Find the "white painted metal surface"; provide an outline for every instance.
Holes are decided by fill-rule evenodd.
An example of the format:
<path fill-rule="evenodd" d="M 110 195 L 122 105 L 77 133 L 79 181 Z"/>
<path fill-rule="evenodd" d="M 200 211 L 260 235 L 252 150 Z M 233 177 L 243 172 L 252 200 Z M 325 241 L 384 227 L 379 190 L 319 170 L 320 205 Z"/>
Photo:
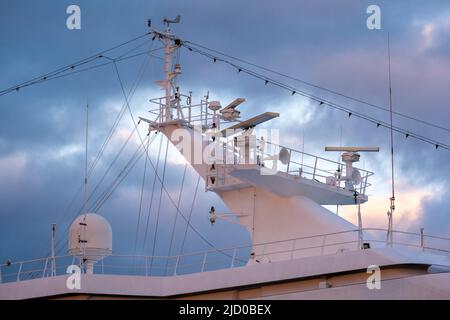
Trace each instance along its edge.
<path fill-rule="evenodd" d="M 179 48 L 171 43 L 174 38 L 166 19 L 167 27 L 164 33 L 157 33 L 165 42 L 165 80 L 157 81 L 165 91 L 165 96 L 149 100 L 158 107 L 150 112 L 152 119 L 140 118 L 149 123 L 149 130 L 159 130 L 177 147 L 180 139 L 179 130 L 190 143 L 179 150 L 205 182 L 207 191 L 215 192 L 236 215 L 240 224 L 248 230 L 252 242 L 250 246 L 168 257 L 130 257 L 143 274 L 138 276 L 135 272 L 117 271 L 112 274 L 93 274 L 95 261 L 101 260 L 101 272 L 106 273 L 115 265 L 108 265 L 108 259 L 121 258 L 115 255 L 103 260 L 112 251 L 112 232 L 108 222 L 100 216 L 93 214 L 82 215 L 73 222 L 69 236 L 69 253 L 88 262 L 87 274 L 82 274 L 82 287 L 76 291 L 66 288 L 67 275 L 62 275 L 67 264 L 55 263 L 58 276 L 48 270 L 49 258 L 0 266 L 1 279 L 12 278 L 9 282 L 0 284 L 0 299 L 26 299 L 73 294 L 154 297 L 173 297 L 182 295 L 212 297 L 211 292 L 236 292 L 231 297 L 250 298 L 294 299 L 303 298 L 393 299 L 450 298 L 450 271 L 449 246 L 430 246 L 429 241 L 449 239 L 425 237 L 422 231 L 418 239 L 416 234 L 400 233 L 413 238 L 398 243 L 392 248 L 384 248 L 386 238 L 372 235 L 380 231 L 385 235 L 385 230 L 362 230 L 320 205 L 348 205 L 367 201 L 366 190 L 371 172 L 353 167 L 352 163 L 360 159 L 357 151 L 376 151 L 372 149 L 345 149 L 344 159 L 346 165 L 259 139 L 253 132 L 253 127 L 279 115 L 269 112 L 239 123 L 240 111 L 236 109 L 246 99 L 238 98 L 222 110 L 216 101 L 209 101 L 209 93 L 195 105 L 192 101 L 192 93 L 183 94 L 174 83 L 181 70 L 179 63 L 171 70 L 171 56 Z M 361 280 L 366 269 L 370 264 L 388 269 L 380 290 L 369 290 Z M 170 262 L 157 276 L 148 265 L 164 259 Z M 220 270 L 210 271 L 216 256 L 227 261 Z M 219 129 L 223 122 L 240 131 L 223 135 Z M 28 263 L 44 265 L 34 270 L 28 268 Z M 240 296 L 240 292 L 254 290 L 249 288 L 256 288 L 252 294 Z M 278 151 L 266 152 L 269 145 Z M 363 241 L 370 249 L 361 250 Z M 217 153 L 224 153 L 221 162 Z M 271 167 L 274 174 L 265 174 Z M 211 146 L 216 148 L 212 157 Z M 196 272 L 188 274 L 194 266 Z M 297 289 L 287 290 L 291 285 Z M 331 148 L 340 152 L 344 149 Z"/>
<path fill-rule="evenodd" d="M 354 195 L 354 191 L 342 188 L 302 177 L 296 177 L 282 172 L 278 172 L 274 175 L 261 175 L 259 166 L 255 166 L 252 168 L 238 168 L 230 172 L 230 175 L 248 183 L 253 186 L 261 188 L 278 196 L 287 198 L 297 196 L 303 196 L 308 198 L 321 205 L 350 205 L 355 204 Z M 367 202 L 367 196 L 361 194 L 361 203 Z"/>
<path fill-rule="evenodd" d="M 82 263 L 86 263 L 88 273 L 93 273 L 93 266 L 95 262 L 112 253 L 112 230 L 108 221 L 103 217 L 97 214 L 91 213 L 79 215 L 72 223 L 69 230 L 69 254 L 77 257 L 81 259 Z"/>
<path fill-rule="evenodd" d="M 425 269 L 433 265 L 450 266 L 449 257 L 415 251 L 384 248 L 380 249 L 345 251 L 334 254 L 267 263 L 262 263 L 244 267 L 168 277 L 147 277 L 123 275 L 82 275 L 80 290 L 69 290 L 65 285 L 68 276 L 59 276 L 4 284 L 0 284 L 0 299 L 24 299 L 69 294 L 87 294 L 152 297 L 166 297 L 199 294 L 218 290 L 239 289 L 257 285 L 261 286 L 272 283 L 297 281 L 325 275 L 331 277 L 346 272 L 362 270 L 363 274 L 369 265 L 377 264 L 381 267 L 394 266 L 423 265 Z M 289 291 L 273 296 L 265 296 L 261 293 L 259 298 L 295 299 L 300 298 L 322 298 L 331 299 L 342 298 L 344 293 L 346 299 L 368 299 L 372 298 L 403 299 L 450 299 L 450 272 L 430 274 L 426 272 L 422 274 L 407 274 L 397 277 L 382 278 L 381 290 L 369 290 L 365 283 L 353 282 L 324 289 L 319 289 L 319 282 L 311 289 L 294 292 Z"/>

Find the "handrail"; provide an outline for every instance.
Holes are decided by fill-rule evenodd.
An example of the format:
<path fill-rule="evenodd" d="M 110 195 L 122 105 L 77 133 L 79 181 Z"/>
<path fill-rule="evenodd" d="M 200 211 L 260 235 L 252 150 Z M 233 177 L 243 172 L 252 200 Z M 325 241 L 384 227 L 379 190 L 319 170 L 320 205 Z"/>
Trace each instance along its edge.
<path fill-rule="evenodd" d="M 269 258 L 281 254 L 290 254 L 290 259 L 294 258 L 296 253 L 304 252 L 308 250 L 320 250 L 316 255 L 325 255 L 325 249 L 357 243 L 359 242 L 350 238 L 333 240 L 333 236 L 339 236 L 344 234 L 357 235 L 358 229 L 348 230 L 300 237 L 255 244 L 237 246 L 220 249 L 213 249 L 169 256 L 156 256 L 117 254 L 103 257 L 111 261 L 101 264 L 102 273 L 105 273 L 104 269 L 113 270 L 136 270 L 146 275 L 152 275 L 152 271 L 158 272 L 162 271 L 165 276 L 168 270 L 174 270 L 168 273 L 176 275 L 183 272 L 183 268 L 192 267 L 197 267 L 200 273 L 208 270 L 207 266 L 219 263 L 227 263 L 230 268 L 238 267 L 243 264 L 236 263 L 244 261 L 239 257 L 245 249 L 255 252 L 253 259 Z M 0 272 L 0 280 L 9 279 L 16 281 L 23 281 L 23 276 L 38 278 L 51 277 L 51 273 L 47 272 L 49 267 L 44 264 L 50 257 L 18 261 L 0 265 L 0 269 L 19 268 L 14 272 Z M 404 246 L 426 250 L 438 251 L 444 254 L 450 254 L 450 238 L 428 235 L 406 231 L 394 230 L 393 233 L 399 236 L 414 236 L 418 241 L 404 241 L 398 240 L 393 243 L 394 246 Z M 387 229 L 379 228 L 363 228 L 364 236 L 363 241 L 371 243 L 386 243 L 386 240 L 376 238 L 375 232 L 387 233 Z M 138 263 L 148 261 L 148 259 L 174 261 L 176 262 L 166 267 L 155 265 L 149 268 L 148 264 L 135 266 L 134 264 L 121 266 L 120 262 L 138 261 Z M 423 245 L 422 236 L 430 239 L 434 239 L 449 242 L 444 246 L 437 246 Z M 57 274 L 62 274 L 70 263 L 68 260 L 66 265 L 59 264 L 57 268 Z M 231 252 L 227 259 L 214 258 L 214 254 L 222 255 L 226 252 Z M 73 258 L 69 255 L 56 256 L 57 260 Z M 319 240 L 316 244 L 310 242 L 302 244 L 303 240 Z M 244 252 L 246 256 L 245 261 L 249 258 L 249 252 Z M 286 244 L 286 249 L 277 245 Z M 41 263 L 41 267 L 33 264 Z M 31 265 L 32 269 L 25 269 Z M 120 259 L 114 263 L 114 259 Z M 195 259 L 191 263 L 189 259 Z"/>
<path fill-rule="evenodd" d="M 222 253 L 225 251 L 230 251 L 236 249 L 242 249 L 266 245 L 270 245 L 279 243 L 310 239 L 343 234 L 357 232 L 360 230 L 356 229 L 350 229 L 352 230 L 347 230 L 329 233 L 306 236 L 273 241 L 253 244 L 254 245 L 244 245 L 231 247 L 227 247 L 219 249 L 212 249 L 201 251 L 194 251 L 194 252 L 177 255 L 168 256 L 164 255 L 156 255 L 152 256 L 142 255 L 117 254 L 111 255 L 111 257 L 126 258 L 144 258 L 165 259 L 174 259 L 178 257 L 184 257 L 202 255 L 205 253 Z M 40 258 L 13 262 L 9 264 L 0 264 L 1 267 L 23 263 L 23 264 L 41 261 L 45 261 L 48 257 L 44 257 Z M 420 236 L 420 233 L 408 232 L 409 231 L 392 230 L 393 233 L 409 235 Z M 441 236 L 424 235 L 425 237 L 448 241 L 450 242 L 450 238 L 446 238 Z M 389 230 L 382 228 L 363 228 L 362 231 L 381 231 L 386 232 Z M 73 257 L 70 255 L 63 255 L 61 256 L 54 257 L 60 259 L 62 258 Z M 370 241 L 376 241 L 376 239 L 370 239 Z"/>
<path fill-rule="evenodd" d="M 339 189 L 344 189 L 349 188 L 354 189 L 364 196 L 367 188 L 371 186 L 367 179 L 374 174 L 367 170 L 354 167 L 361 172 L 361 182 L 357 185 L 351 185 L 348 180 L 342 179 L 345 166 L 342 162 L 336 161 L 281 145 L 276 144 L 270 141 L 264 141 L 264 144 L 278 148 L 284 148 L 290 151 L 290 158 L 285 169 L 279 170 L 293 176 L 295 171 L 294 167 L 301 170 L 305 178 L 322 183 L 331 185 Z M 184 97 L 189 100 L 185 103 L 179 99 L 176 104 L 176 113 L 173 118 L 181 120 L 189 125 L 200 125 L 205 128 L 210 128 L 216 114 L 208 109 L 209 102 L 208 99 L 202 99 L 197 103 L 192 103 L 192 94 L 186 95 L 180 92 L 178 97 Z M 157 97 L 150 100 L 151 103 L 155 105 L 155 108 L 150 108 L 149 113 L 157 118 L 152 120 L 155 124 L 155 128 L 160 123 L 164 123 L 165 101 L 165 97 Z M 210 175 L 215 177 L 215 182 L 210 183 L 208 178 L 206 188 L 211 189 L 228 185 L 227 179 L 228 173 L 225 172 L 223 177 L 218 175 L 222 174 L 218 170 Z M 270 156 L 266 159 L 262 159 L 262 162 L 271 160 L 278 161 L 273 158 L 273 154 L 268 153 L 254 145 L 254 151 L 255 161 L 260 156 L 263 158 Z M 234 150 L 233 153 L 237 151 L 238 157 L 234 156 L 234 164 L 241 163 L 242 159 L 242 155 L 239 150 Z M 340 170 L 340 174 L 336 177 L 336 172 L 330 168 L 337 166 Z M 295 157 L 301 156 L 302 162 L 296 161 Z M 226 120 L 220 123 L 232 123 L 237 121 L 231 121 Z M 220 141 L 226 145 L 232 141 Z M 261 139 L 256 139 L 257 143 L 262 143 Z M 313 165 L 306 163 L 312 159 Z M 335 180 L 328 180 L 329 177 L 335 177 Z M 302 170 L 305 168 L 310 168 L 310 170 Z M 188 110 L 187 114 L 183 111 Z"/>

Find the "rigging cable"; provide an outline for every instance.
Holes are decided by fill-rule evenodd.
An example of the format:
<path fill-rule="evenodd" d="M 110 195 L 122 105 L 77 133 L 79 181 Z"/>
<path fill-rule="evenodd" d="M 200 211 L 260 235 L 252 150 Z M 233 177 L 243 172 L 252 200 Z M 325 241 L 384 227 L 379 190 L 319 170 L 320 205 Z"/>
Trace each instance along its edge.
<path fill-rule="evenodd" d="M 39 83 L 48 81 L 65 77 L 69 76 L 83 72 L 93 70 L 105 66 L 112 64 L 114 62 L 120 62 L 135 58 L 144 55 L 148 55 L 154 58 L 159 59 L 163 59 L 160 57 L 150 53 L 163 49 L 161 48 L 156 49 L 143 51 L 136 54 L 131 55 L 120 58 L 110 58 L 103 56 L 100 58 L 105 58 L 109 60 L 109 61 L 81 69 L 67 73 L 60 74 L 43 78 L 41 81 L 37 81 L 32 83 L 23 85 L 17 88 L 23 88 Z M 7 94 L 9 91 L 8 92 L 0 93 L 0 96 Z M 20 89 L 16 89 L 17 92 Z"/>
<path fill-rule="evenodd" d="M 207 47 L 190 41 L 184 41 L 187 43 L 221 55 L 232 59 L 249 65 L 271 73 L 278 75 L 291 80 L 302 83 L 311 87 L 322 90 L 335 95 L 357 102 L 368 106 L 374 108 L 390 113 L 391 111 L 390 108 L 383 107 L 369 102 L 362 99 L 353 97 L 327 88 L 283 73 L 274 70 L 248 61 Z M 392 113 L 398 116 L 421 123 L 434 128 L 450 132 L 450 129 L 418 118 L 410 116 L 406 114 L 394 111 Z"/>
<path fill-rule="evenodd" d="M 116 130 L 119 123 L 123 116 L 126 106 L 124 102 L 113 124 L 95 159 L 89 169 L 88 173 L 88 177 L 90 176 L 104 152 Z M 147 56 L 143 60 L 141 65 L 139 69 L 140 71 L 133 84 L 132 87 L 128 93 L 128 98 L 131 99 L 134 95 L 142 79 L 145 64 L 151 57 Z M 82 187 L 80 186 L 69 204 L 64 211 L 61 221 L 65 218 L 70 209 L 74 203 L 78 195 L 81 191 Z M 130 134 L 126 141 L 120 150 L 119 155 L 123 150 L 130 139 L 132 134 Z M 102 182 L 105 177 L 107 173 L 111 168 L 112 163 L 103 176 L 101 180 Z M 95 193 L 101 182 L 95 186 L 93 193 Z M 62 236 L 69 230 L 70 224 L 68 224 L 65 231 Z M 118 156 L 112 161 L 114 162 L 117 160 Z M 57 243 L 58 247 L 60 242 L 63 238 Z M 89 200 L 93 194 L 87 199 Z M 80 214 L 81 210 L 77 212 Z M 132 133 L 136 130 L 135 128 Z"/>
<path fill-rule="evenodd" d="M 165 151 L 165 156 L 163 166 L 163 168 L 161 186 L 158 205 L 156 220 L 155 231 L 153 238 L 152 247 L 152 251 L 150 265 L 150 276 L 151 274 L 153 263 L 153 259 L 155 252 L 157 236 L 158 230 L 160 213 L 161 209 L 163 190 L 165 179 L 167 160 L 169 145 L 169 139 L 167 139 Z"/>
<path fill-rule="evenodd" d="M 144 169 L 141 187 L 140 196 L 139 206 L 137 223 L 135 235 L 135 239 L 133 253 L 134 257 L 136 254 L 136 249 L 138 238 L 139 229 L 141 217 L 143 199 L 145 184 L 146 177 L 147 165 L 148 158 L 146 154 L 144 165 Z M 147 140 L 147 147 L 145 151 L 147 155 L 149 149 L 149 140 Z"/>
<path fill-rule="evenodd" d="M 4 95 L 13 91 L 18 91 L 22 88 L 39 82 L 46 81 L 50 77 L 57 75 L 69 70 L 72 70 L 77 67 L 103 57 L 103 55 L 114 50 L 124 46 L 140 39 L 147 36 L 151 32 L 146 32 L 146 33 L 126 41 L 114 46 L 110 48 L 99 52 L 86 58 L 77 61 L 54 70 L 26 81 L 0 91 L 0 96 Z"/>
<path fill-rule="evenodd" d="M 162 180 L 155 168 L 151 159 L 148 155 L 148 160 L 154 171 L 156 176 L 168 198 L 171 203 L 176 209 L 180 215 L 190 228 L 209 246 L 218 252 L 228 257 L 232 256 L 220 249 L 215 247 L 213 243 L 212 243 L 199 232 L 182 213 L 171 196 L 167 189 L 164 185 Z M 126 101 L 129 112 L 134 125 L 137 129 L 137 125 L 127 99 L 122 81 L 116 64 L 114 63 L 115 68 L 116 72 L 124 97 Z M 138 135 L 141 145 L 145 148 L 144 140 L 142 138 L 138 130 L 137 131 Z"/>
<path fill-rule="evenodd" d="M 190 222 L 197 195 L 200 181 L 200 175 L 198 175 L 197 183 L 196 184 L 195 191 L 191 205 L 188 217 L 188 221 Z M 181 247 L 180 250 L 180 255 L 183 254 L 186 238 L 187 238 L 188 224 L 187 224 L 185 229 Z"/>
<path fill-rule="evenodd" d="M 15 90 L 17 91 L 21 88 L 35 83 L 57 78 L 60 73 L 73 69 L 81 65 L 92 61 L 96 59 L 104 58 L 103 54 L 110 51 L 146 36 L 153 32 L 147 32 L 147 33 L 121 44 L 92 56 L 76 62 L 25 82 L 21 84 L 0 91 L 0 96 Z M 386 108 L 375 105 L 363 100 L 351 97 L 329 89 L 278 72 L 265 67 L 259 66 L 253 63 L 226 54 L 189 41 L 184 41 L 180 43 L 191 51 L 193 51 L 196 46 L 204 48 L 207 50 L 218 53 L 222 55 L 279 75 L 286 77 L 291 79 L 329 92 L 352 100 L 358 102 L 383 110 L 388 111 Z M 442 147 L 449 149 L 447 145 L 439 143 L 436 141 L 415 134 L 413 135 L 407 130 L 397 128 L 394 131 L 404 134 L 407 138 L 411 136 L 415 138 L 435 145 L 436 149 Z M 392 112 L 395 114 L 437 128 L 448 131 L 450 131 L 450 129 L 440 126 L 403 114 L 396 112 Z M 371 120 L 360 115 L 357 117 L 376 123 L 378 128 L 381 124 L 377 121 Z M 219 59 L 210 54 L 208 54 L 214 61 L 219 60 L 227 62 L 225 59 Z M 131 58 L 149 52 L 144 52 L 125 58 Z M 266 83 L 269 83 L 267 77 L 262 76 L 262 78 Z M 91 68 L 86 68 L 86 69 L 73 72 L 71 74 L 81 71 L 90 70 Z M 103 64 L 104 65 L 112 63 L 112 60 Z M 201 53 L 201 50 L 196 49 L 197 53 Z M 349 115 L 356 114 L 349 111 Z M 103 65 L 93 66 L 92 68 L 102 66 Z M 123 59 L 117 59 L 114 61 L 119 61 Z M 386 127 L 385 123 L 382 127 Z M 240 67 L 238 70 L 242 71 Z M 340 110 L 344 111 L 348 112 L 347 110 Z M 62 76 L 67 76 L 63 74 Z M 296 93 L 294 89 L 294 94 Z"/>
<path fill-rule="evenodd" d="M 90 169 L 92 171 L 104 152 L 104 150 L 112 137 L 120 121 L 121 120 L 126 109 L 126 102 L 124 101 L 121 108 L 119 113 L 116 118 L 114 123 L 109 132 L 107 138 L 101 147 L 95 161 Z M 144 74 L 145 69 L 144 67 L 149 60 L 149 56 L 146 56 L 139 68 L 139 72 L 127 96 L 129 100 L 132 99 L 141 81 Z"/>
<path fill-rule="evenodd" d="M 157 178 L 155 174 L 153 181 L 150 201 L 148 211 L 145 230 L 143 241 L 142 252 L 144 252 L 146 247 L 146 243 L 148 234 L 150 217 L 151 217 L 151 211 L 153 203 L 154 196 Z M 156 167 L 153 168 L 156 173 L 159 169 L 159 165 L 162 147 L 163 136 L 161 135 L 160 143 L 159 145 L 157 158 Z"/>
<path fill-rule="evenodd" d="M 245 68 L 223 59 L 215 57 L 207 53 L 201 51 L 183 43 L 184 46 L 190 50 L 217 61 L 221 61 L 235 68 L 240 73 L 244 73 L 264 81 L 266 85 L 270 83 L 284 90 L 290 91 L 291 95 L 300 95 L 310 99 L 319 103 L 319 105 L 326 105 L 334 109 L 347 113 L 349 117 L 354 116 L 372 123 L 376 124 L 377 127 L 383 127 L 389 129 L 391 128 L 390 124 L 385 122 L 335 103 L 330 101 L 305 92 L 297 88 L 288 85 Z M 406 138 L 411 137 L 416 139 L 433 145 L 437 149 L 440 147 L 447 150 L 450 150 L 450 146 L 446 144 L 426 137 L 393 125 L 392 130 L 399 133 L 403 134 Z"/>
<path fill-rule="evenodd" d="M 111 184 L 94 202 L 94 203 L 89 210 L 95 212 L 95 207 L 102 202 L 103 199 L 106 198 L 109 193 L 109 192 L 114 186 L 114 185 L 118 179 L 117 177 Z M 107 173 L 110 169 L 117 159 L 129 141 L 132 135 L 131 133 L 128 138 L 124 143 L 124 144 L 115 158 L 108 168 Z M 88 198 L 88 203 L 93 197 L 94 199 L 95 191 L 101 183 L 102 183 L 103 179 L 102 180 L 98 182 L 95 188 L 93 193 L 90 194 Z M 125 168 L 121 172 L 119 175 L 119 179 L 120 177 L 129 165 L 128 163 Z M 57 245 L 58 247 L 63 244 L 62 240 L 64 239 L 62 237 Z M 76 215 L 80 215 L 81 214 L 83 210 L 81 208 L 76 214 Z M 128 162 L 130 163 L 136 156 L 134 153 L 130 161 Z M 70 226 L 70 224 L 69 224 L 66 229 L 64 233 L 65 234 L 66 234 Z M 58 251 L 59 253 L 62 248 L 64 247 L 60 247 Z"/>
<path fill-rule="evenodd" d="M 170 235 L 171 241 L 170 239 L 168 255 L 170 257 L 172 253 L 173 241 L 174 241 L 175 233 L 176 226 L 178 217 L 178 211 L 175 215 L 175 217 L 174 221 Z M 183 192 L 185 179 L 187 170 L 187 162 L 185 162 L 183 173 L 182 177 L 181 186 L 177 202 L 177 206 L 180 207 L 180 204 Z M 168 258 L 166 261 L 165 270 L 164 268 L 166 274 L 167 271 L 168 265 Z"/>
<path fill-rule="evenodd" d="M 81 69 L 69 73 L 63 74 L 49 78 L 48 77 L 46 81 L 57 79 L 72 75 L 79 73 L 96 69 L 105 66 L 112 64 L 115 62 L 120 62 L 135 58 L 144 55 L 148 55 L 154 58 L 158 59 L 162 59 L 161 57 L 151 54 L 151 52 L 153 52 L 163 49 L 161 48 L 156 48 L 158 49 L 147 50 L 131 55 L 121 58 L 112 58 L 104 56 L 102 58 L 109 60 L 109 61 Z"/>
<path fill-rule="evenodd" d="M 141 151 L 142 146 L 139 146 L 134 156 L 127 165 L 123 171 L 119 174 L 109 192 L 102 200 L 101 203 L 97 204 L 97 208 L 96 206 L 95 211 L 96 213 L 105 203 L 111 196 L 124 179 L 127 177 L 130 172 L 134 167 L 139 160 L 145 153 L 145 147 Z"/>
<path fill-rule="evenodd" d="M 112 161 L 107 168 L 99 181 L 96 185 L 91 194 L 89 198 L 90 200 L 91 196 L 93 198 L 96 193 L 96 192 L 101 185 L 108 174 L 113 167 L 116 162 L 131 139 L 134 134 L 136 130 L 134 129 L 133 129 L 128 136 L 126 140 L 115 156 Z"/>

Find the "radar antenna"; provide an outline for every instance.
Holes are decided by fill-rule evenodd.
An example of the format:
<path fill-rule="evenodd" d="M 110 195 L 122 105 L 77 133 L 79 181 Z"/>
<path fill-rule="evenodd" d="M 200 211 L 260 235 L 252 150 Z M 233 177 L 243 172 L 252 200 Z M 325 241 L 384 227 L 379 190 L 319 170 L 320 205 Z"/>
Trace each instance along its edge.
<path fill-rule="evenodd" d="M 346 166 L 345 176 L 340 179 L 345 181 L 345 188 L 354 191 L 354 197 L 355 203 L 358 207 L 358 245 L 360 249 L 363 249 L 363 245 L 362 243 L 363 239 L 362 232 L 362 220 L 360 204 L 361 205 L 360 197 L 354 186 L 361 183 L 361 176 L 359 170 L 353 167 L 353 163 L 359 161 L 360 155 L 358 152 L 379 152 L 379 147 L 325 147 L 325 151 L 333 151 L 344 152 L 341 154 L 342 160 Z"/>
<path fill-rule="evenodd" d="M 181 17 L 180 15 L 177 15 L 175 19 L 171 20 L 170 20 L 166 18 L 165 17 L 163 21 L 167 26 L 167 27 L 171 26 L 169 25 L 175 23 L 180 23 Z"/>

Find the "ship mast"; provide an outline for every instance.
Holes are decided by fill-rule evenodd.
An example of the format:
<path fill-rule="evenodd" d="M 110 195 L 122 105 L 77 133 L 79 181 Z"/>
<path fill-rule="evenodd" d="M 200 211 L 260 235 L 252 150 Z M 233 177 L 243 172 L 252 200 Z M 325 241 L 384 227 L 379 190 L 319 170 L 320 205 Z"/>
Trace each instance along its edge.
<path fill-rule="evenodd" d="M 163 82 L 163 87 L 165 91 L 165 121 L 169 121 L 172 120 L 171 107 L 171 95 L 172 79 L 178 74 L 176 69 L 172 74 L 171 69 L 171 57 L 172 51 L 176 49 L 176 44 L 175 46 L 171 46 L 172 37 L 171 33 L 170 24 L 175 23 L 179 23 L 181 18 L 179 15 L 173 20 L 165 19 L 163 21 L 166 26 L 164 38 L 165 38 L 165 65 L 164 69 L 165 73 L 165 79 Z"/>
<path fill-rule="evenodd" d="M 356 184 L 360 186 L 357 193 L 359 204 L 367 201 L 365 190 L 370 172 L 363 172 L 363 176 L 349 163 L 359 160 L 358 151 L 378 151 L 378 148 L 353 148 L 346 150 L 349 162 L 346 171 L 346 179 L 332 180 L 320 174 L 322 166 L 317 163 L 319 158 L 292 149 L 288 149 L 271 142 L 272 146 L 282 150 L 266 152 L 258 150 L 256 135 L 252 131 L 260 124 L 278 117 L 278 113 L 266 112 L 245 120 L 240 120 L 240 112 L 238 108 L 246 99 L 237 98 L 224 107 L 217 101 L 209 101 L 208 93 L 199 103 L 192 103 L 192 92 L 188 95 L 182 94 L 175 82 L 181 70 L 177 60 L 174 64 L 171 57 L 185 42 L 175 36 L 170 28 L 170 24 L 179 22 L 180 17 L 171 21 L 164 19 L 165 31 L 150 30 L 154 39 L 158 38 L 162 42 L 165 49 L 164 72 L 166 78 L 155 82 L 164 90 L 164 96 L 151 99 L 158 107 L 150 112 L 157 117 L 150 119 L 138 117 L 149 124 L 149 131 L 155 130 L 164 134 L 192 166 L 195 171 L 204 179 L 206 191 L 214 192 L 223 200 L 229 211 L 217 213 L 213 206 L 209 213 L 211 223 L 215 222 L 217 218 L 226 218 L 231 214 L 249 231 L 253 247 L 252 256 L 248 263 L 281 260 L 286 258 L 283 253 L 269 253 L 258 244 L 270 242 L 279 243 L 284 251 L 299 243 L 284 241 L 315 234 L 337 233 L 354 230 L 355 226 L 324 209 L 321 205 L 338 204 L 353 204 Z M 358 246 L 362 248 L 362 224 L 360 216 Z M 344 233 L 341 238 L 343 242 L 352 241 L 353 235 Z M 313 161 L 313 165 L 303 165 L 304 154 L 307 162 Z M 278 170 L 279 161 L 286 166 Z M 230 124 L 225 129 L 220 128 L 222 124 Z M 182 104 L 181 97 L 186 98 L 186 104 Z M 183 116 L 183 111 L 187 111 L 187 117 Z M 253 161 L 259 156 L 261 161 Z M 327 248 L 331 252 L 336 248 Z M 346 183 L 342 187 L 341 181 Z"/>
<path fill-rule="evenodd" d="M 165 31 L 165 79 L 164 83 L 165 95 L 165 119 L 166 121 L 170 121 L 172 117 L 171 116 L 171 108 L 170 110 L 171 105 L 170 78 L 171 53 L 170 27 L 168 22 Z"/>

